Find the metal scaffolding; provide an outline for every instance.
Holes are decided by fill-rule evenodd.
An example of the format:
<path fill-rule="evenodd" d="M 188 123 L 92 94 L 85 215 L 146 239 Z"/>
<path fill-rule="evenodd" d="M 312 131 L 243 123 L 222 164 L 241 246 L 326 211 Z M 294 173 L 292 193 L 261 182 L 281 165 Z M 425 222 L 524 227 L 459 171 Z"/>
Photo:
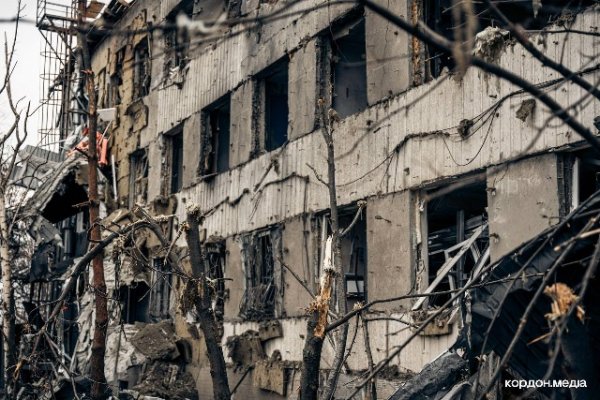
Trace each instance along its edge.
<path fill-rule="evenodd" d="M 57 0 L 53 1 L 37 0 L 36 24 L 44 40 L 42 44 L 41 53 L 43 63 L 40 75 L 40 94 L 41 104 L 39 124 L 40 145 L 47 149 L 56 151 L 60 149 L 59 145 L 73 127 L 71 109 L 73 102 L 73 85 L 76 74 L 74 72 L 75 63 L 73 50 L 76 38 L 76 7 L 75 0 Z"/>

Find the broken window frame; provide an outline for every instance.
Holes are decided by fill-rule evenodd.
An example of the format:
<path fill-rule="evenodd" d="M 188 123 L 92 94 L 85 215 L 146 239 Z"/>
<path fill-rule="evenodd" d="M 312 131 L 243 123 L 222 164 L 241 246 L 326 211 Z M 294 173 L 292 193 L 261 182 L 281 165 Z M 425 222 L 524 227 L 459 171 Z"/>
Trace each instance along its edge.
<path fill-rule="evenodd" d="M 212 308 L 214 311 L 217 321 L 223 322 L 224 318 L 224 314 L 226 294 L 225 284 L 226 252 L 226 246 L 224 241 L 207 243 L 205 246 L 208 276 L 213 283 L 212 287 L 213 293 L 213 301 Z"/>
<path fill-rule="evenodd" d="M 429 294 L 441 290 L 452 290 L 460 288 L 469 283 L 473 277 L 490 262 L 489 227 L 487 213 L 487 190 L 485 181 L 476 181 L 470 185 L 466 185 L 444 195 L 456 197 L 458 192 L 465 190 L 483 190 L 482 196 L 486 199 L 483 208 L 486 215 L 482 216 L 481 223 L 468 228 L 468 221 L 477 224 L 477 215 L 465 220 L 465 212 L 468 208 L 454 210 L 455 214 L 454 218 L 456 222 L 454 234 L 457 242 L 441 250 L 431 251 L 430 243 L 434 233 L 453 228 L 439 228 L 432 232 L 430 226 L 429 203 L 434 200 L 441 201 L 442 197 L 437 197 L 436 192 L 439 187 L 424 191 L 420 195 L 426 199 L 421 202 L 420 233 L 422 239 L 420 245 L 420 259 L 418 264 L 423 267 L 421 271 L 418 267 L 419 279 L 424 280 L 427 286 L 418 288 L 420 293 Z M 421 297 L 413 305 L 411 311 L 427 310 L 445 302 L 431 297 Z M 436 268 L 435 276 L 432 280 L 432 255 L 443 254 L 444 262 Z M 464 269 L 467 262 L 472 266 L 467 273 Z M 442 289 L 438 287 L 443 284 L 449 286 Z"/>
<path fill-rule="evenodd" d="M 257 75 L 255 89 L 256 89 L 260 106 L 258 110 L 259 115 L 254 117 L 258 122 L 260 134 L 260 146 L 262 150 L 269 152 L 277 149 L 285 145 L 288 141 L 289 121 L 289 58 L 285 56 L 274 63 Z"/>
<path fill-rule="evenodd" d="M 231 121 L 231 95 L 228 93 L 215 102 L 203 109 L 201 119 L 202 132 L 201 139 L 201 156 L 199 170 L 199 175 L 206 178 L 228 171 L 230 167 L 229 162 L 230 133 Z"/>
<path fill-rule="evenodd" d="M 109 77 L 108 82 L 107 99 L 107 103 L 108 107 L 113 107 L 121 104 L 120 86 L 123 84 L 123 73 L 125 58 L 126 47 L 123 47 L 114 53 L 115 59 L 115 69 Z"/>
<path fill-rule="evenodd" d="M 324 98 L 328 99 L 330 106 L 341 119 L 363 111 L 368 107 L 367 90 L 366 45 L 366 21 L 362 12 L 349 14 L 324 34 L 325 51 L 321 74 L 325 77 L 321 91 Z M 352 34 L 361 36 L 357 39 L 363 43 L 361 47 L 365 50 L 360 60 L 347 60 L 349 51 L 342 49 L 345 39 L 349 39 Z M 347 86 L 344 88 L 340 86 L 340 82 L 344 82 L 342 76 L 344 71 L 342 58 L 345 58 L 349 65 L 346 69 L 358 71 L 359 79 L 347 79 L 354 87 Z M 342 109 L 341 96 L 342 91 L 346 93 L 347 98 L 361 98 L 355 106 Z M 350 49 L 355 50 L 358 46 L 347 43 Z M 350 33 L 358 28 L 359 32 Z M 357 93 L 350 94 L 351 89 Z"/>
<path fill-rule="evenodd" d="M 350 256 L 349 265 L 354 264 L 354 271 L 348 270 L 344 266 L 344 280 L 346 289 L 347 303 L 348 309 L 351 309 L 357 302 L 368 302 L 367 280 L 368 278 L 368 234 L 366 224 L 366 209 L 363 208 L 360 215 L 350 231 L 345 234 L 341 239 L 342 245 L 342 251 L 344 254 L 344 244 L 348 241 L 348 237 L 354 233 L 362 226 L 364 235 L 362 248 L 359 242 L 356 248 L 354 242 L 351 243 L 352 249 Z M 316 247 L 317 255 L 315 259 L 319 261 L 315 268 L 315 278 L 317 282 L 322 273 L 322 268 L 325 255 L 325 245 L 327 238 L 331 235 L 330 212 L 328 211 L 316 216 L 314 226 L 320 241 Z M 338 208 L 338 212 L 341 230 L 345 230 L 353 221 L 358 211 L 358 207 L 353 205 Z M 362 274 L 359 273 L 358 265 L 362 262 Z M 353 281 L 355 290 L 350 291 Z M 333 298 L 335 299 L 337 295 L 334 288 Z M 342 255 L 343 262 L 348 256 Z M 363 250 L 363 254 L 359 253 Z M 337 304 L 334 300 L 333 304 Z"/>
<path fill-rule="evenodd" d="M 190 59 L 188 55 L 190 44 L 190 38 L 188 30 L 177 26 L 177 17 L 181 14 L 185 15 L 189 20 L 193 17 L 194 1 L 182 1 L 166 16 L 165 21 L 167 28 L 163 31 L 163 35 L 165 51 L 165 72 L 167 76 L 172 69 L 183 69 L 189 63 Z"/>
<path fill-rule="evenodd" d="M 423 20 L 428 27 L 446 38 L 453 39 L 452 20 L 452 0 L 427 0 L 422 3 L 423 13 Z M 438 78 L 441 74 L 444 68 L 451 70 L 454 68 L 454 62 L 451 53 L 442 51 L 427 44 L 422 44 L 424 51 L 425 82 Z"/>
<path fill-rule="evenodd" d="M 576 208 L 596 191 L 600 189 L 600 157 L 596 157 L 594 152 L 587 147 L 568 152 L 560 153 L 557 160 L 559 181 L 559 196 L 561 204 L 561 213 L 560 217 L 563 218 Z"/>
<path fill-rule="evenodd" d="M 172 274 L 167 263 L 164 262 L 164 258 L 160 257 L 156 257 L 151 260 L 152 264 L 151 280 L 152 284 L 149 295 L 149 319 L 153 322 L 157 322 L 169 318 L 170 298 L 172 289 L 171 286 L 171 280 Z"/>
<path fill-rule="evenodd" d="M 281 272 L 282 247 L 281 238 L 281 226 L 274 227 L 253 232 L 240 237 L 242 253 L 242 259 L 245 275 L 245 288 L 239 310 L 239 316 L 246 320 L 261 320 L 275 318 L 281 314 L 281 299 L 283 295 L 283 288 Z"/>
<path fill-rule="evenodd" d="M 183 125 L 182 123 L 178 127 L 163 135 L 165 145 L 164 154 L 165 158 L 163 180 L 164 194 L 167 195 L 179 193 L 183 187 L 184 155 L 184 145 L 185 141 Z"/>
<path fill-rule="evenodd" d="M 135 46 L 133 52 L 134 56 L 133 71 L 133 101 L 138 100 L 146 96 L 150 93 L 151 85 L 151 75 L 152 77 L 151 64 L 150 47 L 149 38 L 147 37 L 139 41 Z"/>
<path fill-rule="evenodd" d="M 147 150 L 145 148 L 141 149 L 138 149 L 130 154 L 129 159 L 130 172 L 129 177 L 129 197 L 128 195 L 129 208 L 132 208 L 140 199 L 142 204 L 145 204 L 147 197 L 148 173 L 149 167 L 147 154 Z M 141 199 L 138 198 L 138 188 L 141 188 Z"/>

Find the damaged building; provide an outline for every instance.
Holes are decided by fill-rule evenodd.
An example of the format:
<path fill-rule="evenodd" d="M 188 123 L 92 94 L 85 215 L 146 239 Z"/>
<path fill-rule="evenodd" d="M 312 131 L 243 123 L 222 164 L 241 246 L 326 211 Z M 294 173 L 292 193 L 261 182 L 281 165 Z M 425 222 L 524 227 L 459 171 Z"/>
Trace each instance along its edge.
<path fill-rule="evenodd" d="M 362 376 L 380 362 L 394 356 L 376 380 L 377 398 L 418 398 L 429 390 L 418 373 L 449 376 L 435 385 L 434 393 L 458 392 L 472 373 L 465 359 L 447 352 L 465 341 L 493 357 L 501 357 L 508 347 L 499 324 L 491 325 L 497 338 L 483 346 L 483 338 L 464 333 L 472 325 L 485 333 L 492 319 L 485 303 L 503 297 L 499 284 L 471 293 L 468 304 L 459 299 L 433 320 L 397 354 L 396 349 L 424 322 L 483 271 L 495 266 L 493 278 L 499 281 L 519 270 L 511 256 L 517 248 L 522 258 L 544 246 L 532 240 L 565 221 L 581 204 L 596 205 L 593 195 L 599 187 L 600 157 L 565 124 L 547 121 L 550 115 L 540 101 L 496 76 L 471 68 L 458 75 L 453 57 L 414 38 L 372 10 L 347 1 L 108 0 L 87 5 L 93 33 L 88 36 L 99 109 L 100 190 L 103 237 L 139 219 L 141 211 L 158 220 L 163 234 L 174 246 L 167 248 L 151 233 L 116 241 L 103 250 L 110 318 L 105 364 L 106 378 L 114 394 L 179 399 L 212 398 L 211 372 L 197 314 L 185 305 L 185 283 L 167 259 L 173 249 L 184 249 L 187 206 L 198 205 L 203 215 L 201 230 L 214 297 L 213 308 L 235 399 L 297 399 L 308 308 L 319 287 L 327 237 L 331 234 L 327 148 L 321 131 L 330 125 L 335 146 L 336 191 L 341 229 L 349 228 L 340 245 L 347 310 L 378 300 L 407 297 L 374 305 L 361 314 L 361 323 L 350 322 L 348 348 L 335 398 L 350 397 Z M 53 311 L 53 304 L 90 245 L 87 205 L 87 161 L 80 150 L 87 145 L 80 111 L 87 101 L 77 77 L 66 84 L 73 94 L 62 103 L 71 111 L 62 114 L 59 148 L 26 206 L 36 246 L 30 270 L 18 276 L 29 288 L 23 299 L 29 333 L 22 334 L 21 347 L 34 346 L 27 338 L 41 328 Z M 41 392 L 48 377 L 59 383 L 51 389 L 57 398 L 69 398 L 89 370 L 94 311 L 90 269 L 79 276 L 41 354 L 59 359 L 77 373 L 76 379 L 46 362 L 22 366 L 28 390 Z M 591 1 L 570 10 L 569 18 L 553 14 L 555 2 L 538 10 L 502 8 L 510 18 L 538 32 L 533 40 L 548 57 L 559 60 L 591 83 L 598 79 L 596 38 L 592 35 L 569 35 L 569 31 L 596 32 L 600 19 Z M 582 93 L 522 48 L 489 14 L 479 13 L 475 54 L 521 76 L 547 91 L 561 104 L 575 107 L 579 119 L 591 126 L 600 113 L 598 101 L 576 102 Z M 398 0 L 379 3 L 411 22 L 421 21 L 452 38 L 451 1 Z M 533 373 L 526 368 L 528 358 L 543 359 L 545 349 L 540 343 L 507 369 L 509 379 L 541 379 L 545 370 L 541 360 Z M 334 342 L 325 339 L 321 361 L 322 383 L 328 379 L 334 359 Z M 547 296 L 537 304 L 537 322 L 543 326 L 552 304 Z M 523 285 L 509 304 L 521 309 L 531 287 Z M 543 335 L 545 330 L 531 329 L 518 345 Z M 581 257 L 590 257 L 594 244 L 580 243 Z M 532 275 L 548 268 L 546 260 L 530 267 Z M 516 323 L 503 312 L 499 318 L 508 325 Z M 585 379 L 599 378 L 597 365 Z M 598 354 L 597 342 L 588 350 Z M 364 388 L 356 398 L 369 396 Z M 576 288 L 574 279 L 563 281 Z"/>

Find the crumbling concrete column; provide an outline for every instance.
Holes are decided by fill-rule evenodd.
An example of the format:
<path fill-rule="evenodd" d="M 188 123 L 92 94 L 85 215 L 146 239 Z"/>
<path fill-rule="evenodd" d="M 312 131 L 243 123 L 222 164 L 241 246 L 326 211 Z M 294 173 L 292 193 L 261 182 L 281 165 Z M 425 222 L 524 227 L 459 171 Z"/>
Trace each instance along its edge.
<path fill-rule="evenodd" d="M 535 236 L 548 227 L 559 222 L 559 207 L 557 155 L 553 154 L 546 154 L 519 161 L 508 165 L 489 169 L 487 178 L 491 260 L 497 260 L 519 245 Z"/>

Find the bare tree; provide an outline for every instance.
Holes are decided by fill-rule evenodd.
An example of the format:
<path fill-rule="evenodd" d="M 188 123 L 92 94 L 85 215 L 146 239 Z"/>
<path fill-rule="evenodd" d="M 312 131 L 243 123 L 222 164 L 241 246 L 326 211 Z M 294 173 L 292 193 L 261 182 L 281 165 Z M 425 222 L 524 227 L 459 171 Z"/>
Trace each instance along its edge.
<path fill-rule="evenodd" d="M 86 0 L 78 0 L 78 40 L 81 51 L 81 73 L 85 80 L 85 85 L 88 96 L 87 125 L 88 147 L 88 193 L 90 229 L 90 238 L 92 242 L 100 242 L 101 236 L 99 221 L 98 172 L 98 156 L 96 132 L 97 128 L 97 103 L 94 74 L 91 67 L 91 61 L 87 37 L 84 30 L 84 23 L 87 4 Z M 107 288 L 104 276 L 103 255 L 99 254 L 92 259 L 93 281 L 93 287 L 95 298 L 95 322 L 90 365 L 92 385 L 91 395 L 93 399 L 98 400 L 106 398 L 108 394 L 104 370 L 106 347 L 106 338 L 109 318 L 108 313 Z"/>
<path fill-rule="evenodd" d="M 14 384 L 12 376 L 16 365 L 15 338 L 15 304 L 12 273 L 13 267 L 13 253 L 10 246 L 11 234 L 14 224 L 9 211 L 12 206 L 11 202 L 14 198 L 11 192 L 13 190 L 11 177 L 19 160 L 18 154 L 27 137 L 27 124 L 30 113 L 30 104 L 22 105 L 20 100 L 15 99 L 12 89 L 12 75 L 17 65 L 15 55 L 17 38 L 19 31 L 19 20 L 23 9 L 20 0 L 17 4 L 17 16 L 15 20 L 13 35 L 10 43 L 6 35 L 4 39 L 4 75 L 1 79 L 0 95 L 6 99 L 12 120 L 7 130 L 1 133 L 0 140 L 0 260 L 2 275 L 2 323 L 3 357 L 5 393 L 9 394 L 13 392 Z"/>
<path fill-rule="evenodd" d="M 210 364 L 210 373 L 212 378 L 214 399 L 219 400 L 228 400 L 231 396 L 227 374 L 227 370 L 222 349 L 219 342 L 218 327 L 212 307 L 212 301 L 211 290 L 208 284 L 206 252 L 200 234 L 199 226 L 203 217 L 197 207 L 191 207 L 188 212 L 186 231 L 186 238 L 192 271 L 192 277 L 188 280 L 187 284 L 193 294 L 196 309 L 202 330 Z"/>

